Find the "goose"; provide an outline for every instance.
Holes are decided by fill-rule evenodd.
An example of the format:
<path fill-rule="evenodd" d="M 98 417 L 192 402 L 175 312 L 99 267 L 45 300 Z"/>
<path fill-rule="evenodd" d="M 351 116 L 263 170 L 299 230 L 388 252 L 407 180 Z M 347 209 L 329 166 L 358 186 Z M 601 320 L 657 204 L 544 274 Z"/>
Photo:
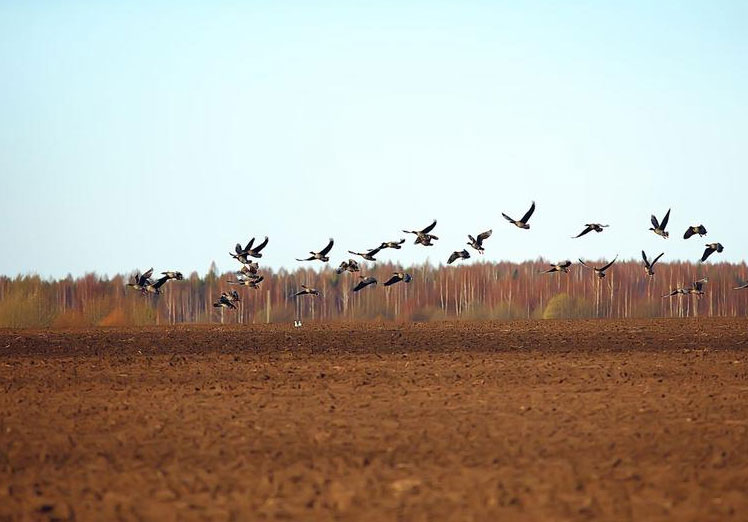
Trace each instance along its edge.
<path fill-rule="evenodd" d="M 223 293 L 216 302 L 212 303 L 214 307 L 219 307 L 232 309 L 236 309 L 235 302 L 230 296 L 225 293 Z M 240 300 L 237 297 L 236 301 Z"/>
<path fill-rule="evenodd" d="M 447 264 L 451 264 L 458 259 L 466 259 L 470 258 L 470 254 L 467 250 L 463 249 L 462 251 L 456 251 L 451 254 L 447 262 Z"/>
<path fill-rule="evenodd" d="M 701 263 L 705 262 L 708 257 L 715 252 L 719 253 L 723 252 L 724 249 L 722 244 L 717 242 L 717 243 L 706 244 L 706 248 L 701 258 Z"/>
<path fill-rule="evenodd" d="M 669 238 L 669 233 L 665 231 L 669 218 L 671 209 L 669 209 L 663 218 L 661 224 L 654 215 L 651 215 L 651 222 L 654 227 L 648 229 L 653 231 L 655 234 L 659 235 L 664 238 Z"/>
<path fill-rule="evenodd" d="M 343 261 L 336 270 L 336 274 L 341 274 L 346 271 L 353 273 L 360 271 L 360 267 L 356 261 L 352 259 L 347 260 L 349 261 Z"/>
<path fill-rule="evenodd" d="M 398 241 L 394 241 L 382 242 L 379 248 L 382 249 L 388 248 L 395 249 L 402 249 L 401 245 L 407 240 L 403 239 L 402 239 Z"/>
<path fill-rule="evenodd" d="M 137 273 L 132 277 L 132 282 L 127 284 L 127 286 L 139 291 L 144 292 L 146 286 L 152 283 L 150 277 L 153 272 L 153 268 L 151 268 L 142 274 Z"/>
<path fill-rule="evenodd" d="M 360 280 L 358 284 L 353 288 L 353 292 L 357 292 L 365 287 L 373 284 L 376 285 L 378 281 L 374 277 L 370 276 L 366 277 L 360 275 Z"/>
<path fill-rule="evenodd" d="M 598 278 L 603 278 L 606 276 L 605 271 L 613 265 L 617 259 L 617 255 L 611 262 L 600 268 L 588 265 L 580 258 L 579 260 L 582 265 L 590 269 L 594 270 L 595 274 Z"/>
<path fill-rule="evenodd" d="M 243 249 L 240 243 L 236 243 L 235 247 L 234 252 L 228 252 L 231 256 L 239 261 L 244 264 L 248 262 L 247 252 L 252 248 L 255 239 L 253 236 Z"/>
<path fill-rule="evenodd" d="M 242 266 L 242 267 L 239 271 L 235 272 L 238 276 L 243 277 L 254 275 L 258 273 L 259 267 L 259 263 L 254 263 L 250 261 Z"/>
<path fill-rule="evenodd" d="M 144 286 L 144 291 L 147 293 L 160 294 L 160 287 L 164 285 L 171 278 L 167 276 L 160 277 L 156 282 L 152 282 Z"/>
<path fill-rule="evenodd" d="M 481 233 L 475 238 L 471 235 L 468 235 L 469 242 L 467 244 L 477 251 L 481 254 L 483 254 L 485 250 L 482 245 L 483 241 L 484 241 L 492 235 L 492 229 Z"/>
<path fill-rule="evenodd" d="M 502 212 L 502 215 L 505 219 L 519 228 L 524 229 L 529 229 L 530 227 L 528 222 L 535 210 L 535 203 L 536 202 L 532 201 L 531 207 L 520 220 L 515 220 L 510 217 L 506 214 Z"/>
<path fill-rule="evenodd" d="M 298 261 L 308 261 L 319 260 L 323 262 L 328 262 L 329 258 L 327 255 L 333 247 L 334 241 L 331 237 L 327 246 L 319 252 L 310 251 L 311 256 L 309 258 L 301 259 L 295 259 Z"/>
<path fill-rule="evenodd" d="M 373 257 L 381 250 L 382 246 L 375 248 L 363 253 L 359 252 L 354 252 L 349 250 L 348 253 L 355 255 L 361 256 L 363 259 L 371 261 L 375 261 L 377 260 Z"/>
<path fill-rule="evenodd" d="M 261 252 L 267 245 L 269 241 L 269 237 L 265 236 L 264 241 L 252 249 L 251 244 L 247 245 L 244 250 L 245 255 L 250 256 L 256 258 L 261 258 L 262 254 Z M 251 240 L 254 241 L 254 238 Z"/>
<path fill-rule="evenodd" d="M 704 294 L 704 285 L 708 282 L 708 278 L 704 278 L 694 282 L 690 286 L 686 287 L 681 287 L 673 289 L 670 293 L 663 295 L 663 298 L 670 297 L 681 294 L 682 295 L 697 295 L 697 297 L 702 297 Z"/>
<path fill-rule="evenodd" d="M 161 274 L 167 276 L 169 279 L 182 280 L 184 279 L 182 273 L 178 271 L 164 271 L 166 272 L 161 272 Z"/>
<path fill-rule="evenodd" d="M 609 227 L 609 225 L 604 225 L 597 223 L 591 223 L 589 224 L 585 224 L 585 229 L 576 236 L 572 236 L 572 238 L 578 238 L 583 236 L 592 231 L 599 233 L 603 231 L 603 228 Z"/>
<path fill-rule="evenodd" d="M 654 271 L 654 266 L 657 262 L 664 254 L 664 252 L 660 254 L 656 257 L 650 262 L 648 259 L 644 250 L 642 250 L 642 259 L 643 257 L 645 271 L 648 276 L 654 276 L 655 272 Z"/>
<path fill-rule="evenodd" d="M 572 263 L 570 260 L 566 260 L 555 264 L 550 264 L 551 268 L 541 272 L 543 273 L 551 273 L 558 272 L 569 273 L 569 268 Z"/>
<path fill-rule="evenodd" d="M 260 283 L 264 280 L 264 276 L 252 276 L 254 277 L 244 279 L 240 279 L 235 281 L 228 281 L 228 284 L 246 286 L 256 290 L 259 289 Z"/>
<path fill-rule="evenodd" d="M 302 290 L 297 291 L 294 295 L 295 296 L 308 295 L 320 296 L 320 292 L 316 289 L 308 287 L 307 286 L 302 284 L 302 286 L 301 284 Z"/>
<path fill-rule="evenodd" d="M 238 302 L 240 301 L 240 297 L 237 291 L 235 290 L 230 291 L 232 292 L 222 292 L 222 294 L 221 295 L 226 297 L 226 298 L 232 302 Z"/>
<path fill-rule="evenodd" d="M 429 233 L 433 230 L 437 223 L 435 218 L 432 224 L 419 231 L 413 230 L 412 231 L 404 230 L 402 232 L 415 234 L 417 237 L 414 244 L 421 244 L 424 246 L 432 246 L 432 240 L 436 240 L 440 239 L 436 236 Z"/>
<path fill-rule="evenodd" d="M 393 275 L 383 284 L 387 287 L 402 281 L 406 283 L 411 282 L 412 278 L 410 274 L 402 272 L 393 272 Z"/>
<path fill-rule="evenodd" d="M 707 234 L 706 228 L 702 224 L 698 225 L 689 227 L 684 234 L 683 238 L 688 239 L 693 236 L 697 234 L 701 237 Z"/>

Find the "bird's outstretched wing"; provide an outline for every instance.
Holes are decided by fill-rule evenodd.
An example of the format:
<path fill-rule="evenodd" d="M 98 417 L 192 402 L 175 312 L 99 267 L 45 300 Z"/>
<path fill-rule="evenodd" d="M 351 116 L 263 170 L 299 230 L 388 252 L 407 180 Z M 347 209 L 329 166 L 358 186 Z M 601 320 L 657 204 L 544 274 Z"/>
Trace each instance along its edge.
<path fill-rule="evenodd" d="M 268 242 L 269 242 L 269 238 L 266 236 L 264 239 L 264 241 L 256 247 L 254 248 L 254 252 L 258 253 L 267 246 Z"/>
<path fill-rule="evenodd" d="M 527 223 L 534 212 L 536 207 L 534 201 L 533 201 L 530 208 L 521 219 L 522 223 Z"/>
<path fill-rule="evenodd" d="M 330 237 L 328 245 L 321 251 L 320 250 L 320 254 L 324 256 L 328 253 L 329 253 L 333 246 L 334 242 L 335 241 L 331 238 Z"/>
<path fill-rule="evenodd" d="M 435 227 L 437 223 L 437 221 L 438 220 L 434 219 L 433 223 L 421 230 L 421 233 L 426 234 L 432 231 Z"/>
<path fill-rule="evenodd" d="M 650 265 L 652 267 L 656 264 L 659 259 L 664 255 L 664 252 L 663 252 L 653 259 Z"/>
<path fill-rule="evenodd" d="M 668 209 L 668 210 L 661 223 L 661 228 L 664 230 L 666 227 L 668 223 L 671 209 Z"/>
<path fill-rule="evenodd" d="M 246 252 L 252 249 L 255 239 L 253 236 L 249 241 L 245 247 L 243 251 Z"/>
<path fill-rule="evenodd" d="M 585 267 L 589 269 L 593 269 L 594 271 L 594 267 L 592 267 L 587 264 L 580 258 L 579 257 L 579 262 Z"/>
<path fill-rule="evenodd" d="M 576 236 L 573 236 L 573 238 L 578 238 L 592 231 L 593 229 L 593 227 L 588 225 L 583 231 Z"/>
<path fill-rule="evenodd" d="M 684 234 L 683 238 L 686 239 L 688 239 L 694 235 L 695 233 L 692 227 L 689 226 L 685 233 Z"/>
<path fill-rule="evenodd" d="M 315 259 L 315 256 L 311 256 L 308 258 L 302 259 L 296 258 L 297 261 L 311 261 Z"/>
<path fill-rule="evenodd" d="M 384 286 L 390 286 L 400 281 L 401 279 L 399 276 L 395 275 L 394 275 L 384 283 Z"/>
<path fill-rule="evenodd" d="M 515 220 L 510 217 L 503 212 L 501 213 L 504 218 L 511 223 L 515 223 Z"/>
<path fill-rule="evenodd" d="M 655 215 L 651 215 L 651 222 L 654 228 L 657 229 L 660 227 L 659 223 Z"/>
<path fill-rule="evenodd" d="M 612 261 L 601 268 L 600 271 L 604 272 L 605 271 L 613 265 L 616 261 L 618 256 L 616 254 L 616 256 Z"/>
<path fill-rule="evenodd" d="M 651 265 L 647 258 L 646 254 L 644 250 L 641 251 L 642 257 L 642 258 L 646 267 L 651 267 Z"/>
<path fill-rule="evenodd" d="M 451 264 L 457 259 L 461 257 L 460 252 L 454 251 L 450 256 L 447 262 L 447 264 Z"/>
<path fill-rule="evenodd" d="M 705 250 L 701 258 L 701 262 L 703 262 L 716 250 L 709 246 L 705 249 Z"/>
<path fill-rule="evenodd" d="M 482 233 L 477 236 L 476 240 L 479 245 L 481 245 L 483 241 L 490 237 L 492 234 L 492 230 L 489 230 Z"/>

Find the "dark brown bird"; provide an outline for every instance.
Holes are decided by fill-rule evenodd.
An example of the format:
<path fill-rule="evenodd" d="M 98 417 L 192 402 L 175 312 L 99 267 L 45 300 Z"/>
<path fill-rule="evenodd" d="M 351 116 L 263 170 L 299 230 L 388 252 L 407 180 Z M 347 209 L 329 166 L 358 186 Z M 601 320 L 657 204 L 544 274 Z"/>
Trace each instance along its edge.
<path fill-rule="evenodd" d="M 451 264 L 458 259 L 469 259 L 470 255 L 468 251 L 464 249 L 461 251 L 456 251 L 451 254 L 447 262 L 447 264 Z"/>
<path fill-rule="evenodd" d="M 302 290 L 297 291 L 294 295 L 295 296 L 308 295 L 320 296 L 320 292 L 316 289 L 308 287 L 307 286 L 302 284 L 301 286 Z"/>
<path fill-rule="evenodd" d="M 551 264 L 549 269 L 541 272 L 544 273 L 551 273 L 558 272 L 569 273 L 569 268 L 572 264 L 571 260 L 567 260 L 556 264 Z"/>
<path fill-rule="evenodd" d="M 717 242 L 718 243 L 714 243 L 706 244 L 706 248 L 701 258 L 701 262 L 705 262 L 707 258 L 715 252 L 719 253 L 723 252 L 724 248 L 723 248 L 722 244 Z"/>
<path fill-rule="evenodd" d="M 376 285 L 377 281 L 374 277 L 370 276 L 366 277 L 360 275 L 360 280 L 358 284 L 353 288 L 353 292 L 357 292 L 369 285 Z"/>
<path fill-rule="evenodd" d="M 519 228 L 524 229 L 529 229 L 530 227 L 528 222 L 530 218 L 534 212 L 536 207 L 534 201 L 533 201 L 530 208 L 520 220 L 515 220 L 510 217 L 506 214 L 502 212 L 502 215 L 505 219 Z"/>
<path fill-rule="evenodd" d="M 329 261 L 329 257 L 327 255 L 333 247 L 334 241 L 331 237 L 327 246 L 319 252 L 310 251 L 311 256 L 309 258 L 301 259 L 295 259 L 298 261 L 308 261 L 319 260 L 323 262 Z"/>
<path fill-rule="evenodd" d="M 701 225 L 691 226 L 689 227 L 684 234 L 684 239 L 688 239 L 693 236 L 697 234 L 700 236 L 703 236 L 707 234 L 707 230 L 704 226 L 700 224 Z"/>
<path fill-rule="evenodd" d="M 647 257 L 645 252 L 642 249 L 642 256 L 644 264 L 645 271 L 648 276 L 654 276 L 655 272 L 654 271 L 654 266 L 657 262 L 664 254 L 664 252 L 659 255 L 650 262 Z"/>
<path fill-rule="evenodd" d="M 402 249 L 401 245 L 407 240 L 403 239 L 402 239 L 398 241 L 394 241 L 382 242 L 379 248 L 382 249 L 388 248 L 397 249 Z"/>
<path fill-rule="evenodd" d="M 413 230 L 412 231 L 404 230 L 402 232 L 415 234 L 417 237 L 414 244 L 421 244 L 424 246 L 432 246 L 432 240 L 436 240 L 440 239 L 436 236 L 429 233 L 436 227 L 437 221 L 435 218 L 432 224 L 419 231 Z"/>
<path fill-rule="evenodd" d="M 397 283 L 401 281 L 407 283 L 411 282 L 412 278 L 411 275 L 403 272 L 393 272 L 393 274 L 384 284 L 384 286 L 390 286 Z"/>
<path fill-rule="evenodd" d="M 472 235 L 468 235 L 469 242 L 467 244 L 476 250 L 481 254 L 483 254 L 485 250 L 482 245 L 483 241 L 484 241 L 492 235 L 492 230 L 489 230 L 479 234 L 475 239 Z"/>
<path fill-rule="evenodd" d="M 664 238 L 669 238 L 669 233 L 665 231 L 665 229 L 668 223 L 671 209 L 669 209 L 664 217 L 660 223 L 654 215 L 651 215 L 651 222 L 654 227 L 648 229 L 653 231 L 655 234 L 659 235 Z"/>
<path fill-rule="evenodd" d="M 361 271 L 357 261 L 350 259 L 347 261 L 343 261 L 336 270 L 336 274 L 340 274 L 346 271 L 353 273 Z"/>
<path fill-rule="evenodd" d="M 603 278 L 606 276 L 605 271 L 611 267 L 615 263 L 617 255 L 611 262 L 607 264 L 600 268 L 588 265 L 581 259 L 579 259 L 580 263 L 584 266 L 590 269 L 594 270 L 595 274 L 598 278 Z"/>
<path fill-rule="evenodd" d="M 377 260 L 373 257 L 381 250 L 382 246 L 376 248 L 368 250 L 367 252 L 357 252 L 349 251 L 347 252 L 356 255 L 361 256 L 364 260 L 375 261 Z"/>
<path fill-rule="evenodd" d="M 586 228 L 576 236 L 571 237 L 574 238 L 578 238 L 587 234 L 590 232 L 594 231 L 598 233 L 602 232 L 604 227 L 605 229 L 610 225 L 602 225 L 598 223 L 585 224 Z"/>

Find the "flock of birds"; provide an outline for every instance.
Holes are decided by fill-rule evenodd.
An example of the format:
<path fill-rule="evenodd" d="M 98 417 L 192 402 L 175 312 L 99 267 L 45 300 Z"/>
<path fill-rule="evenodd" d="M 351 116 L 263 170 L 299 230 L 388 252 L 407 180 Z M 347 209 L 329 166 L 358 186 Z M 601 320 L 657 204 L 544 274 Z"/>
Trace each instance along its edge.
<path fill-rule="evenodd" d="M 231 285 L 245 286 L 257 290 L 264 279 L 259 272 L 259 263 L 252 260 L 262 258 L 262 251 L 269 243 L 267 235 L 262 242 L 256 245 L 253 237 L 244 247 L 238 242 L 230 255 L 242 265 L 235 273 L 237 279 L 226 281 Z M 151 279 L 153 268 L 141 274 L 136 272 L 128 286 L 145 294 L 160 294 L 160 289 L 167 281 L 183 279 L 182 273 L 174 271 L 162 272 L 162 276 L 155 281 Z M 359 252 L 349 250 L 348 253 L 368 261 L 376 261 L 376 254 L 385 249 L 401 249 L 406 240 L 402 239 L 395 241 L 387 241 L 374 248 Z M 431 224 L 420 230 L 403 230 L 404 233 L 415 235 L 414 245 L 432 246 L 439 238 L 432 233 L 437 224 L 436 218 Z M 664 296 L 689 295 L 703 296 L 707 279 L 703 278 L 686 286 L 676 288 Z M 308 257 L 295 259 L 300 262 L 318 261 L 326 263 L 330 260 L 329 254 L 334 246 L 334 241 L 331 237 L 326 246 L 319 251 L 310 251 Z M 236 309 L 236 303 L 241 300 L 238 291 L 223 291 L 213 307 Z M 670 216 L 670 208 L 660 221 L 652 214 L 650 231 L 665 239 L 669 237 L 667 227 Z M 485 253 L 484 242 L 492 236 L 492 229 L 474 236 L 468 235 L 467 245 L 479 254 Z M 508 222 L 521 229 L 530 230 L 529 221 L 535 212 L 536 206 L 534 200 L 527 212 L 517 221 L 504 213 L 501 214 Z M 593 271 L 597 278 L 602 279 L 617 260 L 617 255 L 611 262 L 599 267 L 593 266 L 579 258 L 581 266 Z M 361 273 L 361 267 L 355 259 L 351 258 L 340 263 L 336 271 L 339 275 L 347 271 L 352 274 Z M 404 272 L 394 272 L 382 286 L 388 287 L 401 282 L 408 283 L 412 281 L 411 274 Z M 360 274 L 352 292 L 358 292 L 369 286 L 378 285 L 377 278 Z M 664 252 L 650 260 L 642 249 L 643 264 L 646 275 L 650 277 L 655 275 L 654 267 Z M 580 238 L 592 232 L 600 233 L 610 226 L 597 223 L 587 223 L 582 231 L 572 238 Z M 700 261 L 705 262 L 712 254 L 723 252 L 724 248 L 720 242 L 707 243 Z M 569 259 L 552 265 L 542 273 L 568 273 L 572 264 Z M 703 224 L 688 227 L 683 236 L 685 241 L 696 235 L 703 237 L 708 233 Z M 470 251 L 463 249 L 452 253 L 447 260 L 447 264 L 471 258 Z M 304 285 L 293 296 L 322 296 L 320 290 Z M 748 289 L 747 282 L 734 289 Z"/>

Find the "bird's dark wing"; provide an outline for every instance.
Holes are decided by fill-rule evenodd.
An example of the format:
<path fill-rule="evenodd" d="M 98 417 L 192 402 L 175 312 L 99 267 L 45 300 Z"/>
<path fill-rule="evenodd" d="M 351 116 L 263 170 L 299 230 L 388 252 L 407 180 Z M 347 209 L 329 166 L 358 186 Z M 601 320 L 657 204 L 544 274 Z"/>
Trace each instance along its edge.
<path fill-rule="evenodd" d="M 353 292 L 357 292 L 369 284 L 362 280 L 353 288 Z"/>
<path fill-rule="evenodd" d="M 394 275 L 384 283 L 384 286 L 389 286 L 401 281 L 401 278 L 398 276 Z"/>
<path fill-rule="evenodd" d="M 422 230 L 420 231 L 425 234 L 426 234 L 430 232 L 434 229 L 437 223 L 437 220 L 435 219 L 432 224 L 431 224 Z"/>
<path fill-rule="evenodd" d="M 579 261 L 584 267 L 595 270 L 594 269 L 594 268 L 588 265 L 580 258 L 579 257 Z"/>
<path fill-rule="evenodd" d="M 705 250 L 700 261 L 703 262 L 716 250 L 708 246 Z"/>
<path fill-rule="evenodd" d="M 254 249 L 255 252 L 258 253 L 267 246 L 269 240 L 270 239 L 266 236 L 263 242 L 256 247 Z"/>
<path fill-rule="evenodd" d="M 535 202 L 533 201 L 530 208 L 526 213 L 521 219 L 522 223 L 527 223 L 534 212 L 536 207 L 535 206 Z"/>
<path fill-rule="evenodd" d="M 460 253 L 458 252 L 453 252 L 450 256 L 447 262 L 447 264 L 452 264 L 456 259 L 460 258 Z"/>
<path fill-rule="evenodd" d="M 604 272 L 606 270 L 616 262 L 617 258 L 617 255 L 611 262 L 601 268 L 600 271 Z"/>
<path fill-rule="evenodd" d="M 254 280 L 255 284 L 258 284 L 264 280 L 264 276 L 260 276 Z"/>
<path fill-rule="evenodd" d="M 311 261 L 315 259 L 315 256 L 311 256 L 308 258 L 302 259 L 296 258 L 297 261 Z"/>
<path fill-rule="evenodd" d="M 551 268 L 548 269 L 544 271 L 541 272 L 543 273 L 552 273 L 558 271 L 557 267 L 554 265 L 552 265 Z"/>
<path fill-rule="evenodd" d="M 558 266 L 560 266 L 566 268 L 570 267 L 572 263 L 570 260 L 567 260 L 565 261 Z"/>
<path fill-rule="evenodd" d="M 654 228 L 657 229 L 659 228 L 659 223 L 655 215 L 651 215 L 651 222 Z"/>
<path fill-rule="evenodd" d="M 153 268 L 151 267 L 149 270 L 142 274 L 141 278 L 142 277 L 146 279 L 150 278 L 153 272 Z"/>
<path fill-rule="evenodd" d="M 593 229 L 594 228 L 588 225 L 583 231 L 576 236 L 574 236 L 574 238 L 578 238 L 592 231 Z"/>
<path fill-rule="evenodd" d="M 164 277 L 158 279 L 152 286 L 156 289 L 160 288 L 164 283 L 170 279 L 168 276 L 164 276 Z"/>
<path fill-rule="evenodd" d="M 716 248 L 717 252 L 720 253 L 725 249 L 721 243 L 717 243 Z"/>
<path fill-rule="evenodd" d="M 689 226 L 685 233 L 684 234 L 683 238 L 686 239 L 688 239 L 693 236 L 695 232 L 693 231 L 692 227 Z"/>
<path fill-rule="evenodd" d="M 482 233 L 477 236 L 476 240 L 479 245 L 481 245 L 483 241 L 490 237 L 492 234 L 492 230 L 489 230 Z"/>
<path fill-rule="evenodd" d="M 373 249 L 368 250 L 367 253 L 368 256 L 372 256 L 373 257 L 375 255 L 382 249 L 381 246 Z"/>
<path fill-rule="evenodd" d="M 332 249 L 334 242 L 335 241 L 331 238 L 330 237 L 328 245 L 321 251 L 320 250 L 320 254 L 324 256 Z"/>
<path fill-rule="evenodd" d="M 669 209 L 663 219 L 661 223 L 661 228 L 664 230 L 666 227 L 669 220 L 670 213 L 671 209 Z"/>
<path fill-rule="evenodd" d="M 699 234 L 704 235 L 708 234 L 706 229 L 703 225 L 699 225 Z"/>
<path fill-rule="evenodd" d="M 664 252 L 655 257 L 653 261 L 652 261 L 650 266 L 653 267 L 657 262 L 664 254 Z"/>
<path fill-rule="evenodd" d="M 502 216 L 508 221 L 511 223 L 513 223 L 516 221 L 504 213 L 502 211 Z"/>
<path fill-rule="evenodd" d="M 255 239 L 254 237 L 250 239 L 250 240 L 245 247 L 243 251 L 246 252 L 252 249 L 253 244 L 254 244 Z"/>
<path fill-rule="evenodd" d="M 647 258 L 646 254 L 644 250 L 641 251 L 642 257 L 642 258 L 646 267 L 651 267 L 651 266 Z"/>

